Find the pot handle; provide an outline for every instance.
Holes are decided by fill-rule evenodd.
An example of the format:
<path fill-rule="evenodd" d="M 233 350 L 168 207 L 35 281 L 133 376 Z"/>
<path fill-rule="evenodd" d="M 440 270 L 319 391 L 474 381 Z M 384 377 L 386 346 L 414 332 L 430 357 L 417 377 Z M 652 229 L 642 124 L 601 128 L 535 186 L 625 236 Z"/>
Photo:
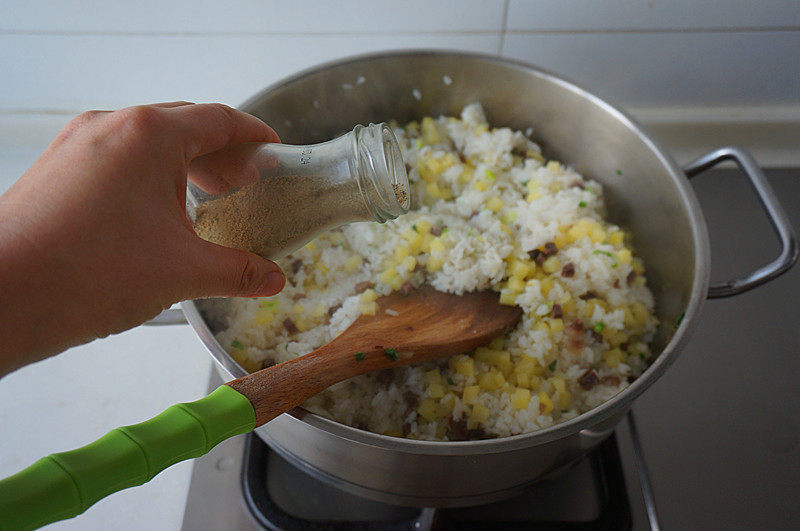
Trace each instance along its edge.
<path fill-rule="evenodd" d="M 168 308 L 152 319 L 143 323 L 143 325 L 150 326 L 176 325 L 179 324 L 189 324 L 183 312 L 180 308 Z"/>
<path fill-rule="evenodd" d="M 709 287 L 708 298 L 712 299 L 732 296 L 742 293 L 774 279 L 791 268 L 798 258 L 798 244 L 792 227 L 772 188 L 766 179 L 760 167 L 748 152 L 738 147 L 723 147 L 709 153 L 686 165 L 683 170 L 690 179 L 726 160 L 733 160 L 749 179 L 781 243 L 781 251 L 778 257 L 768 264 L 743 277 L 713 284 Z"/>

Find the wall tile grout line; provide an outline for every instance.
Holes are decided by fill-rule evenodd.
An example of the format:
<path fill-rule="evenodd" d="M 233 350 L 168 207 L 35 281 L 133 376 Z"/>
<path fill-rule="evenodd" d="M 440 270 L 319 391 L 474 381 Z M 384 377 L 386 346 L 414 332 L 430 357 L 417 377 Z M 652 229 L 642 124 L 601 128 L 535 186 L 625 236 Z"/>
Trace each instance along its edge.
<path fill-rule="evenodd" d="M 677 28 L 655 29 L 650 28 L 612 29 L 558 29 L 536 30 L 516 30 L 506 29 L 505 15 L 502 30 L 456 30 L 420 31 L 344 32 L 253 32 L 249 31 L 239 32 L 146 32 L 127 31 L 114 32 L 74 31 L 24 30 L 14 30 L 0 29 L 0 35 L 31 36 L 94 37 L 246 37 L 269 36 L 304 37 L 327 36 L 373 36 L 394 35 L 399 36 L 430 35 L 495 35 L 499 33 L 502 39 L 506 34 L 517 35 L 604 34 L 680 34 L 703 33 L 751 33 L 794 32 L 800 31 L 800 26 L 750 27 L 745 26 L 725 28 Z"/>
<path fill-rule="evenodd" d="M 502 56 L 503 54 L 505 43 L 505 37 L 507 29 L 508 23 L 508 18 L 509 4 L 510 0 L 505 0 L 503 8 L 502 21 L 498 54 Z"/>

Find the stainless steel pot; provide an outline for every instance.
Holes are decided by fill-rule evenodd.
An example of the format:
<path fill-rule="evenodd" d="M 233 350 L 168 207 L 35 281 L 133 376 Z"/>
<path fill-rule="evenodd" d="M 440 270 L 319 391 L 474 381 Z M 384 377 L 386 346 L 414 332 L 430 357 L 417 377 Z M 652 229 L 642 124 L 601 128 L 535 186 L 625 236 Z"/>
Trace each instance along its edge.
<path fill-rule="evenodd" d="M 377 435 L 339 424 L 298 408 L 258 429 L 257 433 L 281 455 L 313 475 L 359 495 L 396 504 L 448 507 L 486 502 L 510 496 L 528 484 L 575 461 L 607 437 L 635 399 L 671 366 L 692 330 L 705 297 L 732 296 L 774 278 L 790 268 L 799 253 L 789 223 L 758 167 L 747 153 L 737 148 L 724 148 L 707 155 L 683 169 L 627 115 L 580 87 L 532 66 L 496 57 L 456 52 L 416 51 L 367 55 L 321 65 L 274 84 L 240 106 L 275 127 L 284 142 L 299 144 L 321 142 L 360 123 L 396 120 L 401 123 L 427 115 L 456 114 L 466 103 L 481 102 L 492 125 L 524 130 L 530 127 L 548 157 L 563 161 L 604 184 L 610 220 L 633 231 L 636 250 L 645 261 L 661 324 L 653 346 L 660 354 L 651 367 L 627 389 L 599 407 L 572 420 L 529 434 L 493 440 L 466 442 L 425 442 Z M 746 277 L 709 286 L 710 256 L 705 221 L 687 179 L 727 158 L 739 164 L 750 179 L 783 246 L 779 257 Z M 215 340 L 201 313 L 202 301 L 182 303 L 183 311 L 217 363 L 217 369 L 226 380 L 246 374 Z"/>

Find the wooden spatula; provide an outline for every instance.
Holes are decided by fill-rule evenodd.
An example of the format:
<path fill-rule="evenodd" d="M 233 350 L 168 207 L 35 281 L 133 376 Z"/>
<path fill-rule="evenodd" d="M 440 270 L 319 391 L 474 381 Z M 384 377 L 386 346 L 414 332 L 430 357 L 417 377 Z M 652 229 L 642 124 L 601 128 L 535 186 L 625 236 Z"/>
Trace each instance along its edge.
<path fill-rule="evenodd" d="M 449 356 L 470 351 L 489 342 L 515 326 L 522 314 L 520 307 L 499 305 L 497 293 L 478 292 L 457 296 L 423 288 L 404 295 L 397 293 L 378 299 L 378 312 L 373 316 L 363 315 L 333 341 L 311 353 L 229 382 L 199 401 L 174 405 L 149 421 L 115 429 L 96 441 L 76 450 L 51 454 L 15 475 L 0 481 L 0 520 L 14 529 L 38 527 L 54 521 L 69 518 L 81 513 L 98 500 L 116 491 L 147 482 L 159 472 L 177 462 L 205 454 L 221 441 L 264 424 L 333 384 L 360 374 Z"/>

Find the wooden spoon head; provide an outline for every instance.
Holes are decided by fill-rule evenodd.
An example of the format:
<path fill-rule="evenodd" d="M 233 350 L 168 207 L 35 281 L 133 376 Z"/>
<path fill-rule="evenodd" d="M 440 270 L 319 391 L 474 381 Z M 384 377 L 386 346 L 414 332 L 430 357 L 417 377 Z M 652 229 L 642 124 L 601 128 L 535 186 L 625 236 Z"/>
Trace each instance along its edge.
<path fill-rule="evenodd" d="M 397 292 L 377 299 L 378 309 L 374 316 L 362 315 L 334 341 L 341 345 L 347 345 L 355 350 L 367 352 L 383 351 L 388 348 L 394 349 L 406 363 L 416 363 L 470 351 L 489 342 L 508 331 L 516 325 L 522 314 L 521 307 L 500 305 L 497 293 L 488 291 L 467 293 L 460 296 L 437 291 L 429 287 L 413 290 L 406 295 Z"/>

